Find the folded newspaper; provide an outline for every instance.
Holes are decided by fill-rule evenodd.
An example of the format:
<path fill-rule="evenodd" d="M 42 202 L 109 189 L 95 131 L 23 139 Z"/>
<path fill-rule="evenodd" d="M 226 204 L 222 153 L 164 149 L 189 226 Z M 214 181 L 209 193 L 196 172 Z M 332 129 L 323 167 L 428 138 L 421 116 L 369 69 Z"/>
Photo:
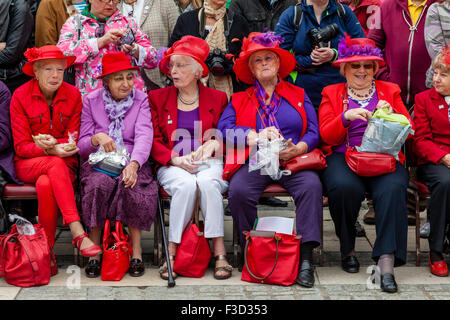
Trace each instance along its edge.
<path fill-rule="evenodd" d="M 262 231 L 270 231 L 278 233 L 289 234 L 290 236 L 293 232 L 294 222 L 294 218 L 289 218 L 283 217 L 274 216 L 270 217 L 266 217 L 258 218 L 256 222 L 256 226 L 255 230 Z"/>

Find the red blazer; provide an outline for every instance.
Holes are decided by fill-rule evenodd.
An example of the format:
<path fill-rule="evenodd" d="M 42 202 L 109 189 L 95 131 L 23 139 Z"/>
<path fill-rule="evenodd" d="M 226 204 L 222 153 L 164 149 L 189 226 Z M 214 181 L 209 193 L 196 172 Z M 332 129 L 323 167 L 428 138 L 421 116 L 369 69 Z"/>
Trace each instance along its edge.
<path fill-rule="evenodd" d="M 319 109 L 319 130 L 321 138 L 321 149 L 328 155 L 332 153 L 332 147 L 340 145 L 346 137 L 347 131 L 342 122 L 341 116 L 343 112 L 343 102 L 345 95 L 345 82 L 325 87 L 322 92 L 323 97 Z M 400 113 L 406 116 L 413 125 L 414 125 L 408 112 L 402 101 L 400 94 L 400 89 L 398 85 L 393 83 L 375 80 L 376 89 L 379 100 L 384 100 L 388 102 L 396 113 Z M 398 154 L 402 164 L 404 159 L 404 154 Z"/>
<path fill-rule="evenodd" d="M 32 135 L 45 134 L 49 134 L 58 140 L 58 143 L 64 143 L 68 142 L 68 133 L 77 132 L 76 138 L 78 138 L 80 127 L 80 121 L 82 106 L 81 94 L 77 88 L 67 83 L 63 82 L 57 92 L 53 102 L 53 112 L 50 116 L 50 109 L 44 97 L 39 88 L 37 80 L 33 79 L 17 89 L 14 93 L 11 100 L 10 106 L 11 126 L 16 156 L 15 161 L 24 158 L 30 158 L 42 156 L 46 156 L 42 149 L 38 148 L 32 139 Z M 78 162 L 77 155 L 70 157 L 74 162 Z"/>
<path fill-rule="evenodd" d="M 418 158 L 418 164 L 424 164 L 429 162 L 436 163 L 444 156 L 450 153 L 450 129 L 449 108 L 443 96 L 438 93 L 433 88 L 416 95 L 415 99 L 414 116 L 414 121 L 416 130 L 414 137 L 413 150 Z"/>
<path fill-rule="evenodd" d="M 164 88 L 150 91 L 148 95 L 151 110 L 154 133 L 154 139 L 151 153 L 151 157 L 157 162 L 162 165 L 167 166 L 172 157 L 177 155 L 172 150 L 176 141 L 170 137 L 175 137 L 175 131 L 177 128 L 177 96 L 178 90 L 173 86 Z M 228 102 L 227 96 L 224 92 L 204 86 L 199 81 L 199 117 L 202 124 L 201 129 L 202 137 L 202 141 L 206 140 L 203 136 L 207 129 L 216 128 L 221 115 Z"/>

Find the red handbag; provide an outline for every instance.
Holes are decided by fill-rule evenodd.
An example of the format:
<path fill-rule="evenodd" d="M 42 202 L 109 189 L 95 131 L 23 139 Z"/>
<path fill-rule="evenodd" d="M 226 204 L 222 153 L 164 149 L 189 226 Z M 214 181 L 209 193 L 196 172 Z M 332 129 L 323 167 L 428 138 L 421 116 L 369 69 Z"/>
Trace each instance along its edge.
<path fill-rule="evenodd" d="M 327 166 L 326 159 L 322 151 L 318 147 L 312 151 L 308 153 L 297 156 L 287 161 L 280 160 L 280 165 L 284 167 L 284 170 L 289 170 L 293 174 L 299 171 L 304 170 L 324 170 Z"/>
<path fill-rule="evenodd" d="M 211 258 L 211 250 L 203 232 L 203 225 L 199 223 L 198 216 L 198 207 L 199 195 L 198 188 L 197 186 L 196 199 L 194 207 L 193 217 L 183 233 L 181 241 L 177 249 L 175 262 L 174 263 L 174 271 L 181 276 L 197 278 L 201 278 L 205 273 Z"/>
<path fill-rule="evenodd" d="M 31 235 L 24 235 L 18 233 L 16 225 L 14 224 L 9 234 L 0 237 L 0 248 L 1 252 L 0 259 L 0 277 L 3 276 L 8 284 L 23 287 L 29 287 L 49 284 L 51 273 L 51 264 L 57 265 L 53 252 L 49 246 L 46 234 L 42 226 L 38 224 L 34 224 L 35 234 Z"/>
<path fill-rule="evenodd" d="M 345 155 L 345 159 L 350 169 L 354 172 L 360 176 L 369 177 L 377 176 L 389 173 L 394 172 L 396 167 L 396 159 L 390 155 L 377 153 L 365 152 L 359 152 L 353 147 L 348 147 Z"/>
<path fill-rule="evenodd" d="M 132 252 L 131 240 L 128 235 L 124 235 L 122 224 L 120 221 L 116 221 L 115 226 L 115 231 L 111 232 L 110 229 L 110 221 L 106 220 L 104 229 L 103 242 L 103 256 L 101 270 L 101 280 L 106 281 L 120 281 L 128 270 L 129 268 Z"/>
<path fill-rule="evenodd" d="M 252 230 L 246 234 L 246 243 L 244 251 L 244 260 L 245 264 L 242 273 L 241 280 L 251 282 L 288 286 L 296 283 L 299 265 L 301 236 L 284 234 L 267 231 L 260 231 Z"/>

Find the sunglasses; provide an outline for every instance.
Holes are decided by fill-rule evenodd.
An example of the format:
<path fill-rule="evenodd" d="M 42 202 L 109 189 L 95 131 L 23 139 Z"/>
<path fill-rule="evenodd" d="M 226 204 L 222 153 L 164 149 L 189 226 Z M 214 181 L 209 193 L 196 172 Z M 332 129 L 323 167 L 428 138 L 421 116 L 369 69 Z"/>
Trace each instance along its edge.
<path fill-rule="evenodd" d="M 366 64 L 350 64 L 351 68 L 356 70 L 361 68 L 362 67 L 367 70 L 369 70 L 373 68 L 373 64 L 372 63 L 368 63 Z"/>
<path fill-rule="evenodd" d="M 112 3 L 117 4 L 121 1 L 119 0 L 98 0 L 101 2 L 107 4 L 105 3 L 114 2 Z"/>

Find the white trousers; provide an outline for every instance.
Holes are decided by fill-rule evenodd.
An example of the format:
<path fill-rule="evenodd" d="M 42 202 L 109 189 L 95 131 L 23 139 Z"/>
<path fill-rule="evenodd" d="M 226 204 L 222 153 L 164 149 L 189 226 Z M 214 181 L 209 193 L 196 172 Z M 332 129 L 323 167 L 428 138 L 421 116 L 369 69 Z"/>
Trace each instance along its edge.
<path fill-rule="evenodd" d="M 167 167 L 163 166 L 157 170 L 157 178 L 159 183 L 172 198 L 171 201 L 169 219 L 169 242 L 180 243 L 184 231 L 192 216 L 195 203 L 196 185 L 198 185 L 200 198 L 199 205 L 204 221 L 204 232 L 205 238 L 209 238 L 224 237 L 223 199 L 222 195 L 228 188 L 228 182 L 222 180 L 223 164 L 220 160 L 210 160 L 210 167 L 194 174 L 192 174 L 181 168 L 174 166 Z"/>

